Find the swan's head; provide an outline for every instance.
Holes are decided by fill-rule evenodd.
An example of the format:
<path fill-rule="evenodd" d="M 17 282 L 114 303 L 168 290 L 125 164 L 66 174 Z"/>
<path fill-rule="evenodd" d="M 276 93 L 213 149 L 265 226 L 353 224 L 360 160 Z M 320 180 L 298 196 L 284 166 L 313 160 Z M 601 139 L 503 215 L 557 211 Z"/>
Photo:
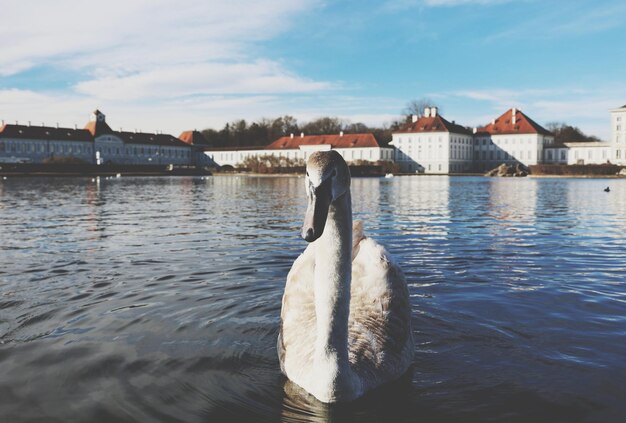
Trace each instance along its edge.
<path fill-rule="evenodd" d="M 333 150 L 314 152 L 307 161 L 305 182 L 308 201 L 308 206 L 302 231 L 302 237 L 308 242 L 314 241 L 322 235 L 328 215 L 330 204 L 348 192 L 350 185 L 350 174 L 348 166 L 340 154 Z"/>

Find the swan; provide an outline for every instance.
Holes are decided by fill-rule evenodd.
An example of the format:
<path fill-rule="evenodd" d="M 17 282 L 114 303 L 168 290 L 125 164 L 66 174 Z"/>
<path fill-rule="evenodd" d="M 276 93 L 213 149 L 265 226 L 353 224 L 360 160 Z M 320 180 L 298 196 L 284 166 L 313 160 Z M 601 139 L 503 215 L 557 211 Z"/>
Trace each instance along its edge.
<path fill-rule="evenodd" d="M 286 377 L 324 403 L 354 400 L 374 388 L 396 379 L 405 374 L 413 360 L 414 344 L 411 323 L 411 309 L 406 281 L 401 270 L 392 260 L 383 247 L 363 234 L 362 222 L 352 222 L 349 168 L 340 154 L 332 150 L 312 153 L 307 162 L 305 184 L 309 203 L 301 235 L 309 244 L 305 250 L 294 262 L 288 275 L 282 300 L 281 323 L 277 344 L 281 371 Z"/>

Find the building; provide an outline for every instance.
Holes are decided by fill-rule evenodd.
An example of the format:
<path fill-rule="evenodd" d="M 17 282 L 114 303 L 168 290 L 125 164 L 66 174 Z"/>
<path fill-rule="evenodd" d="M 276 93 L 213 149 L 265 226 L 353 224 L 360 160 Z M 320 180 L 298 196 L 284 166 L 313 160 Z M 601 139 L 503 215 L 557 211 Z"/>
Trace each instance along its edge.
<path fill-rule="evenodd" d="M 180 140 L 191 147 L 192 163 L 190 164 L 197 166 L 209 166 L 214 164 L 204 152 L 205 150 L 211 148 L 210 144 L 201 132 L 195 130 L 191 131 L 185 131 L 180 134 L 178 138 Z"/>
<path fill-rule="evenodd" d="M 105 115 L 96 109 L 84 129 L 25 125 L 3 123 L 0 127 L 0 163 L 42 163 L 69 158 L 91 164 L 142 165 L 181 165 L 202 164 L 205 157 L 202 150 L 207 145 L 193 145 L 194 141 L 202 142 L 196 133 L 189 135 L 184 131 L 185 139 L 180 139 L 168 134 L 120 131 L 115 131 L 107 124 Z"/>
<path fill-rule="evenodd" d="M 544 158 L 543 163 L 550 164 L 582 165 L 587 164 L 603 164 L 609 162 L 612 149 L 610 143 L 595 141 L 593 142 L 567 142 L 560 144 L 554 144 L 549 146 L 544 149 Z"/>
<path fill-rule="evenodd" d="M 79 129 L 40 126 L 13 124 L 4 124 L 0 125 L 0 163 L 40 163 L 56 157 L 73 157 L 91 163 L 94 156 L 93 138 L 87 130 Z"/>
<path fill-rule="evenodd" d="M 241 167 L 246 159 L 251 157 L 272 156 L 282 158 L 293 163 L 307 160 L 310 154 L 316 151 L 335 150 L 348 162 L 366 161 L 371 162 L 393 160 L 393 148 L 381 147 L 372 133 L 354 134 L 346 134 L 342 132 L 337 135 L 304 135 L 303 133 L 298 136 L 293 135 L 282 137 L 263 148 L 257 147 L 245 147 L 221 149 L 217 148 L 208 149 L 204 152 L 219 166 L 226 166 Z"/>
<path fill-rule="evenodd" d="M 622 165 L 626 165 L 626 105 L 622 106 L 622 107 L 610 110 L 611 118 L 611 128 L 610 143 L 612 147 L 611 161 L 616 164 Z"/>
<path fill-rule="evenodd" d="M 92 114 L 90 119 L 85 128 L 92 134 L 94 141 L 95 155 L 94 159 L 96 164 L 122 164 L 145 165 L 159 165 L 163 164 L 186 165 L 191 164 L 192 160 L 191 154 L 192 150 L 190 145 L 171 135 L 167 134 L 120 131 L 113 131 L 107 123 L 105 115 L 97 109 Z"/>
<path fill-rule="evenodd" d="M 474 135 L 474 159 L 476 170 L 481 171 L 490 170 L 503 163 L 510 164 L 521 164 L 525 166 L 533 165 L 543 162 L 546 158 L 544 153 L 546 148 L 554 145 L 554 136 L 547 130 L 532 120 L 516 107 L 507 111 L 487 125 L 476 129 Z"/>
<path fill-rule="evenodd" d="M 448 121 L 439 114 L 437 107 L 426 107 L 424 116 L 420 117 L 413 115 L 411 121 L 392 134 L 392 140 L 390 144 L 396 148 L 395 159 L 403 172 L 438 173 L 443 174 L 450 173 L 469 172 L 473 170 L 473 158 L 474 144 L 471 131 L 464 127 Z"/>

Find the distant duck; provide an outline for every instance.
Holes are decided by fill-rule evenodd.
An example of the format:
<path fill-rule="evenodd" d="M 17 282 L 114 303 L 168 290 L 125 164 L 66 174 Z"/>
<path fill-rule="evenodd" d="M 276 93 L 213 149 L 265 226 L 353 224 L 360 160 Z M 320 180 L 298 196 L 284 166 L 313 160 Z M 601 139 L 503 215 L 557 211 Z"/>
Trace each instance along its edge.
<path fill-rule="evenodd" d="M 288 275 L 282 302 L 281 325 L 278 341 L 278 351 L 281 370 L 290 380 L 324 403 L 353 400 L 381 385 L 397 379 L 406 372 L 412 361 L 414 345 L 411 323 L 411 306 L 407 286 L 402 271 L 392 260 L 383 247 L 363 234 L 361 222 L 352 222 L 350 175 L 346 161 L 334 150 L 313 153 L 308 160 L 305 179 L 308 202 L 302 236 L 310 244 L 295 261 Z"/>
<path fill-rule="evenodd" d="M 385 176 L 385 178 L 393 178 L 394 176 L 394 174 L 392 173 L 386 173 Z"/>
<path fill-rule="evenodd" d="M 610 192 L 610 188 L 608 186 L 603 190 L 606 192 Z"/>

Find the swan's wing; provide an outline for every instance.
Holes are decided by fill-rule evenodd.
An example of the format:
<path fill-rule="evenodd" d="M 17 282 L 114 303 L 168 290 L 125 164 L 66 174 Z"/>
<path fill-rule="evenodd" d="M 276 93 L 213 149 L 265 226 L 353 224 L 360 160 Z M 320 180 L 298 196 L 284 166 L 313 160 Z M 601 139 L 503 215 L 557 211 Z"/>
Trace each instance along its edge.
<path fill-rule="evenodd" d="M 353 262 L 349 330 L 350 361 L 355 371 L 370 388 L 396 378 L 405 372 L 411 363 L 414 349 L 411 325 L 411 309 L 406 282 L 402 271 L 394 262 L 383 247 L 370 238 L 362 238 L 358 245 L 358 252 Z"/>
<path fill-rule="evenodd" d="M 296 373 L 308 368 L 311 362 L 316 333 L 315 329 L 316 325 L 315 308 L 313 286 L 313 279 L 315 264 L 315 244 L 311 243 L 305 250 L 294 262 L 288 276 L 282 301 L 281 318 L 281 325 L 277 344 L 278 354 L 282 372 L 286 374 L 288 368 L 290 377 Z"/>

